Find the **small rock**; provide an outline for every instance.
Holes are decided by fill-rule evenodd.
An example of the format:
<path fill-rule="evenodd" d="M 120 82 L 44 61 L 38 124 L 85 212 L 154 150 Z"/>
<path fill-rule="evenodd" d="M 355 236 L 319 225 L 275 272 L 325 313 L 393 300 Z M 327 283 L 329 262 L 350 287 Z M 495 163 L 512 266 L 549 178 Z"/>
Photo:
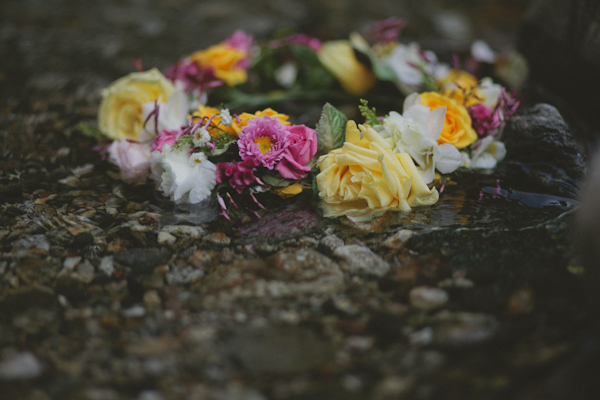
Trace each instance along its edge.
<path fill-rule="evenodd" d="M 520 315 L 524 315 L 529 314 L 534 311 L 535 307 L 534 300 L 534 296 L 531 288 L 527 287 L 522 287 L 513 292 L 509 297 L 507 301 L 507 314 L 511 316 Z"/>
<path fill-rule="evenodd" d="M 140 318 L 145 316 L 146 314 L 146 310 L 143 306 L 139 305 L 135 305 L 127 309 L 125 309 L 121 311 L 122 315 L 126 318 Z"/>
<path fill-rule="evenodd" d="M 76 248 L 82 248 L 87 246 L 93 243 L 94 239 L 93 235 L 91 233 L 87 232 L 83 232 L 78 234 L 73 238 L 72 246 Z"/>
<path fill-rule="evenodd" d="M 209 267 L 212 263 L 212 257 L 211 253 L 207 251 L 197 250 L 192 253 L 188 259 L 188 262 L 197 268 L 202 269 Z"/>
<path fill-rule="evenodd" d="M 77 273 L 76 275 L 78 279 L 87 284 L 91 283 L 94 278 L 94 267 L 90 262 L 89 260 L 85 260 L 85 261 L 79 264 L 77 268 Z"/>
<path fill-rule="evenodd" d="M 39 360 L 30 352 L 22 352 L 0 362 L 0 379 L 5 380 L 33 379 L 41 375 L 43 371 L 43 366 Z"/>
<path fill-rule="evenodd" d="M 156 290 L 149 290 L 144 294 L 143 299 L 144 303 L 148 309 L 153 309 L 160 308 L 162 304 L 162 302 L 160 296 Z"/>
<path fill-rule="evenodd" d="M 340 260 L 340 265 L 341 269 L 348 273 L 355 274 L 362 273 L 379 277 L 383 276 L 390 270 L 390 265 L 384 260 L 365 246 L 355 245 L 339 246 L 333 251 L 333 255 Z"/>
<path fill-rule="evenodd" d="M 393 376 L 385 378 L 375 386 L 372 397 L 373 400 L 391 400 L 400 398 L 412 388 L 414 381 L 414 379 L 410 377 Z"/>
<path fill-rule="evenodd" d="M 160 392 L 151 390 L 148 390 L 141 392 L 138 397 L 138 400 L 163 400 L 165 399 Z"/>
<path fill-rule="evenodd" d="M 130 267 L 140 273 L 151 273 L 155 267 L 168 261 L 171 255 L 170 251 L 166 248 L 133 248 L 131 249 L 125 249 L 114 254 L 114 260 L 120 264 Z"/>
<path fill-rule="evenodd" d="M 328 255 L 331 255 L 336 248 L 343 246 L 345 244 L 343 240 L 334 234 L 330 234 L 322 238 L 319 243 L 319 250 Z"/>
<path fill-rule="evenodd" d="M 497 329 L 498 323 L 493 316 L 480 313 L 457 312 L 455 313 L 445 310 L 436 315 L 434 319 L 437 323 L 434 329 L 434 343 L 444 345 L 461 345 L 479 343 L 490 339 Z"/>
<path fill-rule="evenodd" d="M 408 241 L 413 235 L 413 232 L 410 230 L 402 229 L 397 232 L 392 236 L 388 237 L 383 243 L 383 245 L 389 248 L 394 249 L 399 249 L 403 248 Z"/>
<path fill-rule="evenodd" d="M 46 238 L 44 234 L 36 234 L 38 235 L 33 235 L 29 237 L 17 240 L 11 244 L 14 250 L 22 250 L 39 249 L 47 251 L 51 250 L 50 249 L 50 242 Z"/>
<path fill-rule="evenodd" d="M 204 231 L 202 228 L 198 227 L 183 225 L 168 225 L 161 228 L 161 231 L 167 232 L 180 237 L 189 237 L 194 239 L 198 239 L 203 235 Z"/>
<path fill-rule="evenodd" d="M 420 286 L 412 289 L 409 294 L 409 300 L 412 306 L 425 311 L 434 309 L 440 307 L 448 301 L 448 294 L 442 289 L 432 287 Z"/>
<path fill-rule="evenodd" d="M 432 327 L 426 327 L 420 330 L 416 331 L 409 334 L 408 338 L 411 345 L 429 345 L 433 340 L 434 333 Z"/>
<path fill-rule="evenodd" d="M 101 259 L 99 266 L 99 269 L 104 272 L 107 276 L 111 276 L 113 274 L 114 270 L 113 256 L 106 256 Z"/>
<path fill-rule="evenodd" d="M 165 231 L 160 231 L 158 234 L 157 242 L 161 245 L 170 245 L 174 244 L 177 240 L 177 238 L 170 233 Z"/>
<path fill-rule="evenodd" d="M 180 266 L 174 266 L 165 274 L 165 278 L 168 283 L 172 285 L 181 285 L 190 284 L 202 278 L 205 274 L 203 270 L 196 268 L 192 266 L 178 267 Z"/>
<path fill-rule="evenodd" d="M 75 267 L 79 264 L 82 259 L 83 258 L 78 256 L 76 257 L 66 257 L 64 261 L 63 262 L 63 267 L 65 270 L 70 272 L 74 270 Z"/>
<path fill-rule="evenodd" d="M 219 245 L 221 245 L 226 246 L 230 244 L 231 240 L 225 234 L 220 232 L 216 232 L 208 235 L 205 238 L 206 241 Z"/>

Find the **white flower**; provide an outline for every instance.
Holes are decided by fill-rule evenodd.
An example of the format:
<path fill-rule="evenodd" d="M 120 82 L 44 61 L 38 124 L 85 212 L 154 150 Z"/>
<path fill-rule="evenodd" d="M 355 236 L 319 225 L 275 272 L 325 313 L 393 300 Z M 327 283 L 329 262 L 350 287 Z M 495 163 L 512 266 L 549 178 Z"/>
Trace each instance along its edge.
<path fill-rule="evenodd" d="M 137 183 L 145 180 L 150 172 L 150 153 L 151 145 L 149 144 L 132 142 L 126 139 L 122 139 L 113 141 L 108 150 L 109 154 L 109 160 L 120 168 L 122 179 L 128 183 Z"/>
<path fill-rule="evenodd" d="M 445 64 L 439 63 L 435 54 L 429 51 L 422 51 L 417 43 L 411 43 L 407 45 L 398 44 L 387 57 L 383 59 L 384 63 L 394 71 L 396 78 L 394 80 L 400 91 L 406 95 L 419 90 L 424 82 L 426 74 L 430 76 L 435 80 L 439 80 L 449 73 L 450 67 Z"/>
<path fill-rule="evenodd" d="M 471 46 L 471 54 L 475 60 L 486 63 L 493 64 L 496 62 L 497 57 L 495 53 L 489 46 L 487 43 L 481 40 L 476 40 L 478 41 L 473 42 Z"/>
<path fill-rule="evenodd" d="M 162 152 L 156 151 L 152 152 L 150 159 L 152 170 L 152 176 L 159 188 L 165 195 L 170 197 L 177 203 L 198 203 L 210 196 L 212 190 L 216 184 L 216 166 L 205 158 L 207 157 L 202 153 L 194 153 L 194 159 L 191 163 L 192 156 L 189 153 L 189 146 L 184 146 L 179 149 L 174 149 L 168 145 L 164 145 Z"/>
<path fill-rule="evenodd" d="M 199 127 L 193 134 L 193 141 L 194 147 L 200 148 L 205 146 L 207 142 L 209 142 L 211 138 L 209 133 L 205 127 Z"/>
<path fill-rule="evenodd" d="M 392 112 L 384 120 L 383 125 L 376 127 L 379 133 L 394 144 L 396 153 L 408 153 L 414 160 L 425 183 L 433 182 L 436 168 L 440 173 L 450 173 L 457 169 L 462 161 L 462 156 L 456 147 L 451 144 L 438 144 L 437 140 L 441 134 L 445 119 L 446 107 L 441 107 L 431 110 L 428 106 L 422 105 L 418 94 L 414 93 L 406 98 L 402 115 L 396 112 Z"/>
<path fill-rule="evenodd" d="M 503 89 L 500 84 L 495 84 L 491 78 L 487 77 L 482 78 L 477 87 L 478 92 L 482 94 L 485 98 L 483 103 L 487 106 L 493 110 L 496 106 Z"/>
<path fill-rule="evenodd" d="M 488 136 L 474 143 L 471 147 L 472 152 L 471 155 L 471 168 L 476 169 L 490 169 L 495 168 L 498 162 L 503 160 L 506 154 L 506 149 L 504 143 L 499 141 L 495 141 L 492 136 Z"/>
<path fill-rule="evenodd" d="M 145 103 L 142 107 L 143 119 L 146 123 L 138 138 L 138 142 L 144 142 L 152 140 L 155 136 L 159 134 L 164 130 L 177 130 L 186 124 L 189 104 L 185 94 L 180 88 L 176 88 L 166 103 L 158 101 L 156 104 L 153 102 Z M 154 115 L 148 117 L 155 109 L 158 105 L 158 116 Z"/>
<path fill-rule="evenodd" d="M 227 109 L 221 109 L 220 112 L 220 116 L 222 124 L 228 127 L 232 125 L 233 122 L 232 117 L 229 110 Z"/>
<path fill-rule="evenodd" d="M 290 88 L 296 80 L 298 73 L 298 69 L 295 63 L 291 62 L 287 62 L 280 67 L 276 69 L 274 73 L 276 81 L 282 86 L 286 88 Z"/>

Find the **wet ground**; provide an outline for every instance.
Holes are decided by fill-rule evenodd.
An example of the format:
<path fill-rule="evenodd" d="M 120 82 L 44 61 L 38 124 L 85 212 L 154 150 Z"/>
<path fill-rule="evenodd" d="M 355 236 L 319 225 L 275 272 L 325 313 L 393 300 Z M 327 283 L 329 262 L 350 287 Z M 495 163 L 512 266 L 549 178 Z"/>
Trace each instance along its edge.
<path fill-rule="evenodd" d="M 219 41 L 239 27 L 262 37 L 285 26 L 326 38 L 338 38 L 391 14 L 408 18 L 407 36 L 422 39 L 423 46 L 442 52 L 465 51 L 472 38 L 483 37 L 499 50 L 511 48 L 523 2 L 412 2 L 297 1 L 221 2 L 161 1 L 85 2 L 57 1 L 7 1 L 0 4 L 0 90 L 0 399 L 397 399 L 549 399 L 547 392 L 577 394 L 569 374 L 586 375 L 578 360 L 590 345 L 588 308 L 582 286 L 585 273 L 575 254 L 572 228 L 581 183 L 550 166 L 507 160 L 492 174 L 464 174 L 446 182 L 438 204 L 362 225 L 322 219 L 310 199 L 266 202 L 272 213 L 236 226 L 222 220 L 199 224 L 198 208 L 178 208 L 158 196 L 150 184 L 128 185 L 115 178 L 115 170 L 92 149 L 96 142 L 80 134 L 77 123 L 95 120 L 101 87 L 132 70 L 131 59 L 141 57 L 145 65 L 164 68 L 182 55 Z"/>

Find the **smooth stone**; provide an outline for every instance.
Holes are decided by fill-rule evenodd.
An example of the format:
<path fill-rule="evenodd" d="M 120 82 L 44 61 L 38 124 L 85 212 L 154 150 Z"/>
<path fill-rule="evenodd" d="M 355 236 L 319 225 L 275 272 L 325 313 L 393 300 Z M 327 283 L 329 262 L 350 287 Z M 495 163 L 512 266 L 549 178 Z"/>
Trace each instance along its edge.
<path fill-rule="evenodd" d="M 170 245 L 174 244 L 177 240 L 177 238 L 170 233 L 168 232 L 162 231 L 158 233 L 157 242 L 161 245 Z"/>
<path fill-rule="evenodd" d="M 333 252 L 333 256 L 341 261 L 339 263 L 341 269 L 352 274 L 361 274 L 372 275 L 378 277 L 382 277 L 389 271 L 390 267 L 389 263 L 376 254 L 367 247 L 359 245 L 338 246 Z"/>
<path fill-rule="evenodd" d="M 443 305 L 448 301 L 448 293 L 442 289 L 433 287 L 420 286 L 412 289 L 409 293 L 409 301 L 413 307 L 423 310 L 430 310 L 441 307 Z"/>
<path fill-rule="evenodd" d="M 394 249 L 402 249 L 411 237 L 412 239 L 413 233 L 411 230 L 401 229 L 393 235 L 387 238 L 383 243 L 383 245 L 389 248 Z"/>
<path fill-rule="evenodd" d="M 10 380 L 31 379 L 36 378 L 42 374 L 43 370 L 43 366 L 36 356 L 29 352 L 22 352 L 0 362 L 0 379 L 5 380 Z"/>
<path fill-rule="evenodd" d="M 165 248 L 133 248 L 131 249 L 125 249 L 114 254 L 114 261 L 120 264 L 133 268 L 136 272 L 143 273 L 149 273 L 153 271 L 154 267 L 167 262 L 171 255 L 170 251 Z"/>

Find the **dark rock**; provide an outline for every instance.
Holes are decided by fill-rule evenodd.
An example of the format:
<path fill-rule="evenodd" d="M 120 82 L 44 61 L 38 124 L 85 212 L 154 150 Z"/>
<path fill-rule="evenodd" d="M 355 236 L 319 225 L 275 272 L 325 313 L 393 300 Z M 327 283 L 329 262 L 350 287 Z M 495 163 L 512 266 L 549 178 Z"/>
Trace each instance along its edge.
<path fill-rule="evenodd" d="M 549 163 L 564 170 L 568 175 L 574 178 L 580 178 L 585 173 L 585 158 L 580 151 L 571 131 L 556 108 L 547 104 L 539 104 L 511 117 L 508 121 L 504 131 L 502 140 L 506 145 L 507 154 L 506 161 L 512 160 L 527 163 Z"/>
<path fill-rule="evenodd" d="M 93 235 L 88 232 L 84 232 L 75 236 L 73 240 L 72 245 L 76 248 L 83 248 L 93 243 L 94 239 Z"/>
<path fill-rule="evenodd" d="M 131 249 L 128 249 L 117 252 L 114 256 L 114 261 L 125 266 L 131 267 L 134 273 L 151 273 L 155 267 L 168 261 L 171 255 L 170 251 L 165 248 L 135 248 Z"/>
<path fill-rule="evenodd" d="M 305 328 L 290 326 L 279 326 L 264 330 L 254 330 L 242 329 L 238 332 L 227 342 L 225 351 L 234 362 L 250 373 L 289 374 L 307 372 L 318 368 L 332 361 L 334 353 L 331 345 L 319 337 L 312 331 Z"/>

